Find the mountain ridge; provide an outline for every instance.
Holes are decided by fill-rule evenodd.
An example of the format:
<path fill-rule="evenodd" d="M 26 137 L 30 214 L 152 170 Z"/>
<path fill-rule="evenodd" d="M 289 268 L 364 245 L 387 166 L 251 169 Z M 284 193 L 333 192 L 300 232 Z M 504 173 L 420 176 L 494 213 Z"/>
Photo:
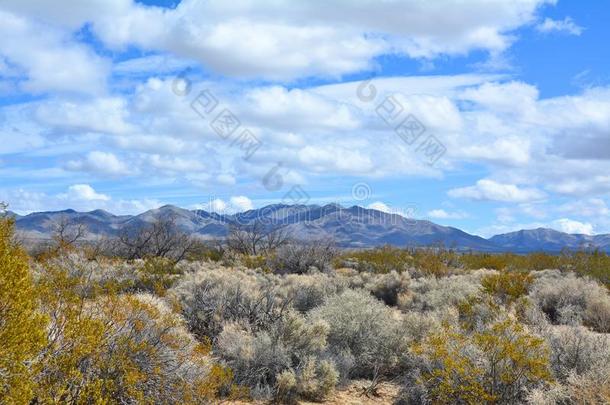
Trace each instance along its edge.
<path fill-rule="evenodd" d="M 366 248 L 389 244 L 397 246 L 429 246 L 442 245 L 462 250 L 525 253 L 535 251 L 558 252 L 564 249 L 598 248 L 610 253 L 610 234 L 590 235 L 570 234 L 547 228 L 527 229 L 496 235 L 489 238 L 473 235 L 454 227 L 440 225 L 427 220 L 407 218 L 400 215 L 357 206 L 343 207 L 337 204 L 317 205 L 299 205 L 273 204 L 260 208 L 232 214 L 221 214 L 198 209 L 190 210 L 171 205 L 167 205 L 135 215 L 116 215 L 101 209 L 85 212 L 70 210 L 36 212 L 22 216 L 9 212 L 15 219 L 17 230 L 28 239 L 49 239 L 55 225 L 60 219 L 86 225 L 90 239 L 103 236 L 116 237 L 123 227 L 142 227 L 157 219 L 170 216 L 174 218 L 179 229 L 189 234 L 206 239 L 215 239 L 225 237 L 230 226 L 251 224 L 257 221 L 269 226 L 281 226 L 298 239 L 333 238 L 339 246 L 347 248 Z"/>

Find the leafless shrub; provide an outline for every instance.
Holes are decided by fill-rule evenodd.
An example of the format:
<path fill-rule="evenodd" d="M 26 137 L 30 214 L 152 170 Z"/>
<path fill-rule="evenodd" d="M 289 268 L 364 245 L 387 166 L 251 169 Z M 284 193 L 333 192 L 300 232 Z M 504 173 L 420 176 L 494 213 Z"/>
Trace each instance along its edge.
<path fill-rule="evenodd" d="M 121 230 L 118 239 L 120 243 L 119 247 L 123 256 L 130 260 L 137 259 L 142 259 L 148 257 L 156 257 L 169 258 L 177 262 L 185 258 L 188 253 L 194 245 L 194 240 L 185 233 L 178 229 L 175 216 L 169 216 L 162 218 L 158 218 L 148 225 L 141 227 L 126 227 Z"/>
<path fill-rule="evenodd" d="M 72 246 L 86 237 L 87 233 L 87 228 L 85 224 L 78 222 L 71 221 L 69 217 L 65 216 L 61 216 L 52 224 L 52 238 L 59 247 Z"/>
<path fill-rule="evenodd" d="M 288 242 L 289 236 L 285 229 L 281 227 L 271 227 L 267 226 L 260 221 L 255 221 L 251 224 L 235 225 L 231 225 L 227 239 L 227 245 L 229 249 L 240 254 L 256 256 L 262 254 L 267 254 L 282 246 Z"/>
<path fill-rule="evenodd" d="M 281 274 L 303 274 L 312 271 L 329 271 L 331 268 L 331 263 L 337 252 L 333 241 L 328 239 L 321 239 L 319 240 L 287 243 L 280 247 L 276 252 L 271 261 L 271 267 L 277 272 Z"/>

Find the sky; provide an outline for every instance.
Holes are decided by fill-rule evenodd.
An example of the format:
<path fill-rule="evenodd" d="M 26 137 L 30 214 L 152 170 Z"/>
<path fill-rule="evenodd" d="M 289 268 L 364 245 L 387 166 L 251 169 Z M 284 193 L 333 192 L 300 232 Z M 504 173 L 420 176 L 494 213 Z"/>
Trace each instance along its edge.
<path fill-rule="evenodd" d="M 71 208 L 81 211 L 104 209 L 117 214 L 135 214 L 167 204 L 230 214 L 275 203 L 358 205 L 428 220 L 485 236 L 526 228 L 547 227 L 570 233 L 610 233 L 610 24 L 610 3 L 604 1 L 548 0 L 386 0 L 338 0 L 303 2 L 280 0 L 193 0 L 171 1 L 96 0 L 78 1 L 4 0 L 0 2 L 0 199 L 18 214 Z"/>

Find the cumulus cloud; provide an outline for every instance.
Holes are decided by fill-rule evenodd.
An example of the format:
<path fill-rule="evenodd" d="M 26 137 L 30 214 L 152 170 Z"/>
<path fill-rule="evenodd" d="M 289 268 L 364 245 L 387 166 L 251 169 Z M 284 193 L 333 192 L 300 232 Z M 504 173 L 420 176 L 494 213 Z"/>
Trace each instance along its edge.
<path fill-rule="evenodd" d="M 376 201 L 368 205 L 367 208 L 387 213 L 391 213 L 394 211 L 385 203 L 380 201 Z"/>
<path fill-rule="evenodd" d="M 8 0 L 2 5 L 8 10 L 74 30 L 88 22 L 97 36 L 108 46 L 120 49 L 130 45 L 170 52 L 185 58 L 195 59 L 223 74 L 284 79 L 315 75 L 334 76 L 370 69 L 374 58 L 385 53 L 404 54 L 414 58 L 432 58 L 442 55 L 462 55 L 474 50 L 482 50 L 496 54 L 505 50 L 514 40 L 513 30 L 532 21 L 536 12 L 548 0 L 528 0 L 513 2 L 475 0 L 463 3 L 446 0 L 423 2 L 412 0 L 395 0 L 381 3 L 371 0 L 362 1 L 348 9 L 341 1 L 327 2 L 322 9 L 316 3 L 303 3 L 296 6 L 291 2 L 238 0 L 228 6 L 222 1 L 183 0 L 175 9 L 145 6 L 129 1 L 99 2 L 77 6 L 67 0 L 41 4 L 32 0 Z"/>
<path fill-rule="evenodd" d="M 563 218 L 556 220 L 552 223 L 553 227 L 563 232 L 575 234 L 582 234 L 591 235 L 594 233 L 593 229 L 593 225 L 589 223 L 585 223 L 570 219 L 566 218 Z"/>
<path fill-rule="evenodd" d="M 97 94 L 104 92 L 110 67 L 110 63 L 97 55 L 87 47 L 72 40 L 69 32 L 46 24 L 40 24 L 31 19 L 2 10 L 10 4 L 1 4 L 0 9 L 0 56 L 4 56 L 9 62 L 19 68 L 26 79 L 20 82 L 21 88 L 34 93 L 53 91 L 78 93 Z"/>
<path fill-rule="evenodd" d="M 59 196 L 69 200 L 99 201 L 109 201 L 111 198 L 107 195 L 96 192 L 90 185 L 86 184 L 77 184 L 69 187 L 67 193 Z"/>
<path fill-rule="evenodd" d="M 220 214 L 231 214 L 243 212 L 254 209 L 254 205 L 251 199 L 245 196 L 231 196 L 228 202 L 220 198 L 213 198 L 205 204 L 197 204 L 192 208 L 213 212 Z"/>
<path fill-rule="evenodd" d="M 477 181 L 476 185 L 453 189 L 448 192 L 448 195 L 455 198 L 465 198 L 475 200 L 502 201 L 505 202 L 523 202 L 542 199 L 545 195 L 543 192 L 534 188 L 522 188 L 512 184 L 504 184 L 488 179 L 482 179 Z"/>
<path fill-rule="evenodd" d="M 580 36 L 584 30 L 584 28 L 576 24 L 571 17 L 566 17 L 562 20 L 556 20 L 549 18 L 544 18 L 546 19 L 536 26 L 536 29 L 540 32 L 545 33 L 558 32 L 562 32 L 571 35 Z"/>
<path fill-rule="evenodd" d="M 242 212 L 246 211 L 251 210 L 255 207 L 254 206 L 252 202 L 248 197 L 244 196 L 234 196 L 230 198 L 230 202 L 231 206 L 235 208 L 238 212 Z"/>
<path fill-rule="evenodd" d="M 366 206 L 366 208 L 375 210 L 390 214 L 396 214 L 409 219 L 413 219 L 418 217 L 419 211 L 417 204 L 412 203 L 406 204 L 402 206 L 391 206 L 384 202 L 380 201 L 376 201 Z"/>
<path fill-rule="evenodd" d="M 427 216 L 431 218 L 438 219 L 463 219 L 468 217 L 467 213 L 461 211 L 449 212 L 443 209 L 433 209 L 435 210 L 428 211 Z"/>

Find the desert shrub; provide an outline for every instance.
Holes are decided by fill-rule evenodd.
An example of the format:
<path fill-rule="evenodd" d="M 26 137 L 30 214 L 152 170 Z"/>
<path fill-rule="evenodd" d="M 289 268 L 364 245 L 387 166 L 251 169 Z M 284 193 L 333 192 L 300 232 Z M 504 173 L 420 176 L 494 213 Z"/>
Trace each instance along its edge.
<path fill-rule="evenodd" d="M 337 384 L 339 377 L 334 365 L 331 361 L 327 360 L 318 361 L 313 357 L 309 357 L 302 366 L 298 368 L 296 372 L 293 370 L 288 370 L 281 373 L 277 380 L 277 399 L 282 402 L 291 402 L 298 397 L 308 400 L 322 402 L 334 389 Z"/>
<path fill-rule="evenodd" d="M 389 272 L 380 274 L 374 273 L 360 273 L 342 276 L 351 288 L 360 288 L 370 292 L 374 296 L 385 303 L 390 306 L 397 306 L 403 295 L 407 293 L 411 278 L 408 272 L 399 273 L 393 270 Z"/>
<path fill-rule="evenodd" d="M 494 300 L 489 297 L 472 296 L 457 304 L 458 316 L 459 325 L 465 330 L 472 331 L 480 331 L 485 329 L 490 324 L 498 320 L 503 313 L 503 307 L 497 304 Z"/>
<path fill-rule="evenodd" d="M 571 326 L 562 325 L 545 328 L 544 336 L 551 350 L 550 360 L 552 369 L 557 382 L 533 390 L 528 396 L 528 402 L 534 404 L 576 403 L 597 404 L 608 403 L 610 399 L 610 335 L 593 332 L 581 326 Z"/>
<path fill-rule="evenodd" d="M 11 403 L 28 403 L 32 399 L 35 386 L 33 375 L 36 371 L 34 364 L 39 352 L 45 343 L 45 318 L 38 312 L 35 293 L 26 255 L 13 241 L 13 222 L 0 216 L 0 398 L 0 402 Z"/>
<path fill-rule="evenodd" d="M 559 381 L 564 382 L 573 374 L 582 375 L 603 365 L 610 364 L 610 335 L 592 332 L 581 326 L 568 326 L 562 325 L 547 328 L 543 335 L 547 342 L 551 350 L 550 357 L 551 365 L 554 375 Z"/>
<path fill-rule="evenodd" d="M 217 351 L 235 372 L 236 382 L 251 387 L 251 391 L 257 397 L 273 397 L 284 402 L 292 402 L 299 398 L 321 400 L 329 394 L 338 382 L 338 376 L 332 363 L 322 358 L 326 345 L 328 325 L 320 320 L 310 321 L 293 311 L 288 311 L 265 330 L 253 331 L 234 323 L 226 323 L 217 340 Z"/>
<path fill-rule="evenodd" d="M 136 267 L 136 273 L 137 277 L 134 282 L 133 289 L 137 291 L 154 293 L 159 296 L 165 295 L 166 291 L 174 285 L 182 273 L 173 260 L 161 257 L 155 257 L 151 258 L 147 258 Z"/>
<path fill-rule="evenodd" d="M 225 253 L 225 248 L 221 243 L 205 242 L 203 241 L 195 240 L 187 253 L 186 259 L 190 261 L 208 261 L 219 262 L 222 260 Z"/>
<path fill-rule="evenodd" d="M 532 275 L 524 272 L 505 271 L 495 274 L 491 274 L 482 278 L 481 283 L 484 291 L 498 299 L 502 304 L 509 304 L 528 293 L 529 288 L 534 279 Z"/>
<path fill-rule="evenodd" d="M 261 269 L 266 271 L 269 270 L 267 264 L 267 260 L 268 260 L 267 256 L 261 255 L 249 255 L 241 254 L 237 256 L 237 261 L 245 267 L 251 269 Z"/>
<path fill-rule="evenodd" d="M 56 268 L 63 269 L 72 277 L 80 278 L 79 288 L 83 289 L 82 293 L 87 297 L 91 297 L 109 292 L 117 293 L 126 292 L 149 292 L 164 296 L 166 290 L 172 286 L 182 273 L 181 267 L 171 259 L 160 257 L 152 257 L 141 260 L 129 261 L 101 257 L 91 261 L 82 251 L 73 250 L 68 252 L 63 252 L 40 262 L 34 263 L 34 271 L 37 277 L 43 276 L 49 268 Z"/>
<path fill-rule="evenodd" d="M 50 270 L 58 270 L 65 272 L 68 277 L 80 280 L 77 285 L 82 295 L 88 297 L 92 297 L 111 290 L 116 293 L 133 289 L 138 280 L 138 268 L 144 262 L 138 261 L 131 263 L 121 260 L 102 258 L 90 261 L 82 251 L 73 250 L 57 254 L 42 261 L 33 262 L 33 272 L 36 279 L 44 278 Z"/>
<path fill-rule="evenodd" d="M 177 263 L 186 258 L 190 253 L 192 248 L 197 245 L 197 241 L 192 238 L 186 233 L 180 229 L 178 217 L 174 214 L 169 214 L 161 217 L 155 218 L 150 222 L 148 222 L 143 225 L 139 224 L 133 225 L 128 224 L 123 226 L 119 231 L 117 242 L 114 247 L 113 255 L 123 257 L 130 260 L 154 257 L 161 257 L 170 259 Z"/>
<path fill-rule="evenodd" d="M 367 377 L 375 380 L 381 376 L 389 375 L 397 371 L 401 361 L 401 356 L 405 353 L 406 345 L 401 326 L 401 318 L 399 313 L 386 306 L 364 291 L 347 290 L 339 295 L 330 298 L 321 306 L 313 310 L 310 315 L 313 320 L 325 320 L 330 327 L 328 338 L 330 352 L 336 356 L 343 357 L 351 355 L 355 361 L 349 373 L 350 377 Z"/>
<path fill-rule="evenodd" d="M 590 277 L 598 280 L 610 289 L 610 273 L 608 270 L 610 267 L 610 256 L 608 253 L 598 250 L 589 251 L 583 250 L 582 251 L 572 252 L 564 252 L 561 256 L 560 266 L 557 267 L 565 271 L 571 271 L 581 275 Z"/>
<path fill-rule="evenodd" d="M 152 398 L 161 403 L 196 403 L 206 397 L 209 401 L 221 392 L 230 390 L 232 377 L 229 371 L 214 363 L 208 355 L 209 347 L 198 342 L 187 332 L 184 320 L 172 312 L 162 300 L 148 295 L 117 295 L 110 291 L 97 295 L 90 293 L 97 290 L 86 273 L 55 265 L 48 264 L 38 275 L 37 281 L 39 292 L 38 299 L 40 307 L 50 318 L 47 334 L 50 342 L 40 351 L 40 369 L 36 376 L 35 400 L 39 403 L 106 403 L 110 401 L 121 403 L 144 403 Z"/>
<path fill-rule="evenodd" d="M 572 273 L 564 274 L 557 271 L 539 272 L 536 280 L 532 285 L 529 297 L 547 316 L 553 324 L 575 324 L 582 323 L 600 332 L 609 332 L 610 316 L 610 297 L 607 290 L 591 279 L 578 277 Z"/>
<path fill-rule="evenodd" d="M 400 305 L 402 309 L 410 310 L 431 311 L 454 306 L 470 297 L 481 295 L 481 287 L 480 282 L 481 278 L 490 272 L 478 271 L 469 274 L 459 275 L 455 275 L 439 278 L 431 277 L 419 278 L 411 280 L 409 287 L 408 295 L 404 295 Z"/>
<path fill-rule="evenodd" d="M 322 273 L 312 273 L 301 275 L 288 275 L 281 279 L 280 286 L 283 292 L 282 294 L 288 299 L 293 307 L 301 313 L 305 313 L 316 307 L 322 305 L 326 299 L 344 290 L 347 286 L 347 282 L 342 278 Z"/>
<path fill-rule="evenodd" d="M 512 404 L 523 400 L 526 391 L 552 379 L 548 364 L 548 352 L 543 340 L 529 333 L 524 326 L 511 319 L 506 318 L 492 323 L 484 330 L 472 333 L 447 325 L 442 332 L 430 336 L 421 343 L 413 346 L 413 352 L 417 355 L 423 357 L 425 366 L 419 381 L 425 388 L 427 400 L 436 403 L 497 403 Z"/>
<path fill-rule="evenodd" d="M 215 339 L 222 330 L 225 322 L 235 322 L 254 331 L 263 330 L 276 321 L 290 307 L 289 302 L 280 296 L 274 276 L 270 275 L 263 275 L 250 270 L 245 271 L 217 268 L 216 269 L 208 264 L 199 264 L 200 269 L 186 274 L 169 293 L 179 304 L 191 330 L 197 336 Z"/>
<path fill-rule="evenodd" d="M 385 246 L 379 248 L 356 251 L 351 251 L 340 256 L 335 261 L 335 267 L 350 267 L 354 266 L 358 271 L 362 271 L 385 274 L 392 271 L 403 272 L 412 264 L 414 259 L 408 251 L 390 246 Z"/>
<path fill-rule="evenodd" d="M 453 251 L 445 248 L 441 246 L 436 248 L 424 248 L 414 249 L 411 253 L 414 259 L 413 267 L 415 270 L 415 276 L 429 276 L 442 277 L 453 273 L 453 269 L 459 266 L 458 255 Z"/>
<path fill-rule="evenodd" d="M 322 239 L 313 241 L 294 243 L 287 243 L 278 248 L 270 260 L 270 267 L 275 271 L 282 274 L 303 274 L 308 272 L 312 269 L 323 271 L 329 271 L 331 268 L 332 261 L 336 254 L 336 248 L 331 240 Z"/>
<path fill-rule="evenodd" d="M 476 253 L 472 253 L 465 254 L 460 257 L 460 262 L 465 268 L 474 270 L 483 269 L 503 270 L 509 267 L 512 256 L 504 254 L 496 254 Z"/>
<path fill-rule="evenodd" d="M 460 257 L 460 262 L 466 269 L 480 269 L 484 268 L 498 270 L 516 270 L 525 271 L 540 270 L 558 268 L 565 259 L 559 256 L 540 252 L 535 252 L 523 255 L 511 253 L 492 254 L 486 253 L 477 253 L 471 252 Z"/>
<path fill-rule="evenodd" d="M 433 333 L 440 331 L 443 325 L 448 324 L 457 324 L 457 318 L 458 314 L 456 310 L 450 309 L 445 311 L 433 312 L 427 312 L 411 311 L 403 313 L 402 331 L 403 329 L 404 336 L 409 343 L 421 342 L 427 336 Z"/>

